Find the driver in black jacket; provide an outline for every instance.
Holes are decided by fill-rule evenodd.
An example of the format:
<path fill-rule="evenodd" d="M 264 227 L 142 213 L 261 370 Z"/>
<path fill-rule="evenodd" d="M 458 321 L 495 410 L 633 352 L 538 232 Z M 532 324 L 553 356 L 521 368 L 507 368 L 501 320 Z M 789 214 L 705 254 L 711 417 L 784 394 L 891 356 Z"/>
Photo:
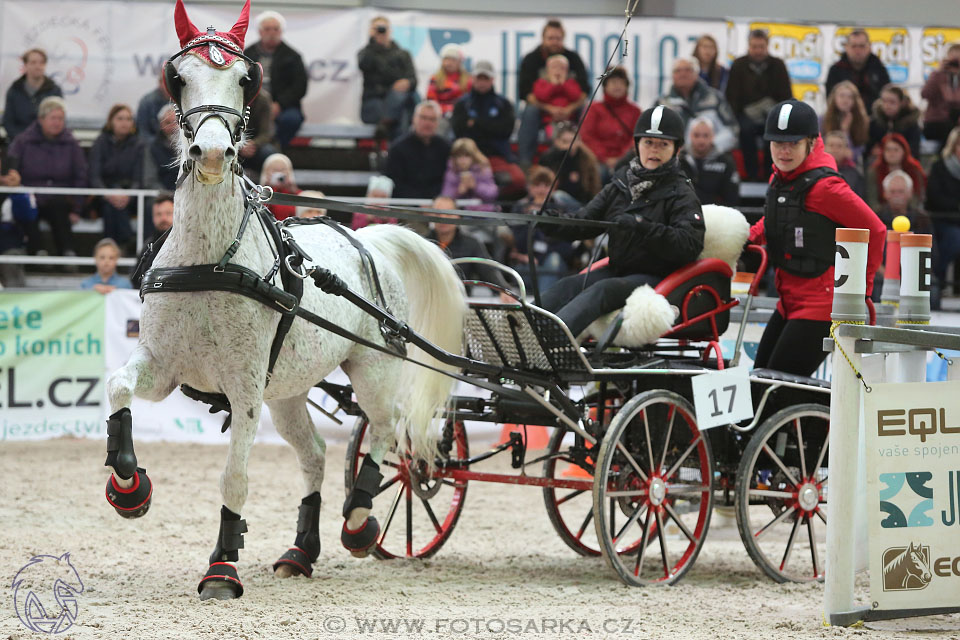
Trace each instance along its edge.
<path fill-rule="evenodd" d="M 683 142 L 684 126 L 681 117 L 668 107 L 658 106 L 643 113 L 637 123 L 634 134 L 637 157 L 616 173 L 610 183 L 583 208 L 563 217 L 581 219 L 604 220 L 617 223 L 617 227 L 609 232 L 609 265 L 561 279 L 542 295 L 542 307 L 555 313 L 565 322 L 574 336 L 580 335 L 596 318 L 622 307 L 634 289 L 645 284 L 655 286 L 662 278 L 697 259 L 703 248 L 705 227 L 700 203 L 690 182 L 680 170 L 677 154 Z M 588 238 L 597 234 L 596 227 L 551 226 L 551 235 L 570 239 Z"/>

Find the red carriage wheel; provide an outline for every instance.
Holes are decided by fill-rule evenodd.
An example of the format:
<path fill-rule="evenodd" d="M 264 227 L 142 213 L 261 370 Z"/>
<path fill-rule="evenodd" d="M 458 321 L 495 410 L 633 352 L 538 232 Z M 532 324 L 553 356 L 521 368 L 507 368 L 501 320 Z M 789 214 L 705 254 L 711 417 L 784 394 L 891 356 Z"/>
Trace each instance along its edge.
<path fill-rule="evenodd" d="M 436 553 L 449 537 L 461 513 L 468 482 L 459 482 L 430 474 L 423 463 L 419 463 L 390 449 L 380 466 L 384 479 L 379 492 L 373 499 L 373 513 L 381 523 L 380 537 L 372 553 L 382 560 L 403 557 L 427 558 Z M 347 450 L 345 474 L 346 493 L 350 493 L 363 456 L 369 451 L 368 421 L 364 415 L 356 421 Z M 467 459 L 469 455 L 465 430 L 462 422 L 454 422 L 453 427 L 453 448 L 449 454 L 456 459 Z"/>

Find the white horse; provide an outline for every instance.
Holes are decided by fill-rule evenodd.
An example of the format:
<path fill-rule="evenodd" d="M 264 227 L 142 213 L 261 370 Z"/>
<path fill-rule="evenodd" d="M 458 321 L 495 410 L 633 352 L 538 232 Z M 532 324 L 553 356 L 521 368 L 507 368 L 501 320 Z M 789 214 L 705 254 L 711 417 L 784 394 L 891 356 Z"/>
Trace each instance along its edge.
<path fill-rule="evenodd" d="M 318 520 L 326 451 L 306 409 L 309 389 L 339 366 L 345 371 L 371 426 L 371 458 L 364 461 L 355 491 L 344 506 L 343 544 L 361 556 L 376 542 L 377 523 L 371 516 L 369 495 L 379 484 L 378 463 L 399 438 L 429 460 L 436 447 L 431 421 L 451 392 L 451 379 L 337 336 L 297 317 L 287 335 L 270 380 L 266 383 L 269 353 L 281 315 L 255 300 L 225 291 L 151 293 L 144 298 L 138 345 L 126 365 L 110 376 L 107 386 L 112 415 L 108 423 L 108 464 L 115 468 L 106 490 L 111 503 L 127 518 L 142 515 L 150 501 L 150 484 L 133 454 L 129 406 L 133 395 L 159 402 L 183 383 L 201 391 L 226 394 L 232 410 L 229 451 L 220 482 L 223 505 L 220 530 L 207 574 L 201 582 L 201 597 L 232 598 L 243 593 L 234 565 L 246 526 L 239 516 L 247 497 L 247 464 L 264 401 L 280 435 L 296 450 L 305 482 L 296 545 L 275 566 L 278 575 L 310 574 L 319 551 Z M 193 160 L 190 172 L 176 190 L 173 228 L 154 261 L 154 268 L 216 264 L 235 238 L 245 209 L 238 178 L 233 171 L 239 145 L 231 134 L 245 106 L 243 84 L 254 70 L 241 54 L 249 13 L 249 0 L 231 32 L 201 32 L 188 19 L 181 0 L 177 0 L 175 15 L 181 46 L 204 44 L 183 54 L 176 70 L 182 83 L 179 105 L 183 113 L 204 104 L 227 107 L 212 118 L 202 112 L 187 117 L 192 140 L 180 133 L 180 161 Z M 442 251 L 410 230 L 394 225 L 377 225 L 355 233 L 374 258 L 387 305 L 395 315 L 433 343 L 450 352 L 460 353 L 465 300 L 462 283 Z M 374 300 L 358 251 L 341 234 L 324 224 L 290 227 L 297 242 L 320 265 L 337 274 L 352 290 Z M 307 279 L 300 305 L 370 342 L 385 344 L 376 320 L 342 298 L 321 292 Z M 256 221 L 251 221 L 231 262 L 265 275 L 274 261 L 268 239 Z"/>

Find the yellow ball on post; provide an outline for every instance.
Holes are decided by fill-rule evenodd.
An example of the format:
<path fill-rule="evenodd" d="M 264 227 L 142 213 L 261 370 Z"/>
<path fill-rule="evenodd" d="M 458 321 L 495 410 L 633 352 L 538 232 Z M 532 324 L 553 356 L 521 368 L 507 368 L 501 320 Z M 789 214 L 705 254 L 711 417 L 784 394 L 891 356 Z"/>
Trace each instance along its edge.
<path fill-rule="evenodd" d="M 908 232 L 910 229 L 910 220 L 906 216 L 900 215 L 894 218 L 892 222 L 893 230 L 900 232 Z"/>

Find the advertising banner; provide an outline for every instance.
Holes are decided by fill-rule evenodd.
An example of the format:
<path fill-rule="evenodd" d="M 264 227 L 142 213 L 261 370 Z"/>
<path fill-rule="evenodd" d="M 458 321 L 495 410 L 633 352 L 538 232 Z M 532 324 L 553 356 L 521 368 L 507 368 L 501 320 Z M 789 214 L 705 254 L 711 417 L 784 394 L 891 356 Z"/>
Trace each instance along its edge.
<path fill-rule="evenodd" d="M 831 48 L 833 56 L 832 62 L 840 58 L 843 53 L 847 36 L 855 29 L 863 29 L 869 37 L 872 52 L 883 62 L 893 83 L 904 84 L 909 81 L 910 39 L 907 27 L 847 27 L 839 27 L 834 31 Z"/>
<path fill-rule="evenodd" d="M 748 30 L 763 29 L 769 33 L 769 54 L 783 59 L 791 78 L 794 98 L 815 103 L 822 91 L 821 77 L 825 72 L 823 38 L 822 30 L 818 25 L 762 22 L 751 22 Z"/>
<path fill-rule="evenodd" d="M 864 394 L 864 417 L 867 460 L 867 482 L 871 599 L 877 609 L 920 609 L 954 606 L 960 601 L 960 463 L 960 382 L 874 384 L 871 393 Z"/>
<path fill-rule="evenodd" d="M 0 292 L 0 426 L 0 441 L 33 440 L 68 435 L 103 436 L 104 316 L 103 298 L 98 292 L 21 293 Z"/>

